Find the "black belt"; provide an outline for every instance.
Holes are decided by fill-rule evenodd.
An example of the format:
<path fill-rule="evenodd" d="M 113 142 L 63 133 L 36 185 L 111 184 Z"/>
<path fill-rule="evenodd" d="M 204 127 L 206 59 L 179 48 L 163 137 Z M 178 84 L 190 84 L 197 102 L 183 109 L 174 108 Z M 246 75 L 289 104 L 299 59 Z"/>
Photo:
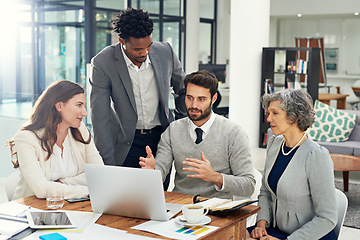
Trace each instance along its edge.
<path fill-rule="evenodd" d="M 156 126 L 151 129 L 136 129 L 136 133 L 139 134 L 144 134 L 142 135 L 150 134 L 155 131 L 162 130 L 162 126 Z"/>

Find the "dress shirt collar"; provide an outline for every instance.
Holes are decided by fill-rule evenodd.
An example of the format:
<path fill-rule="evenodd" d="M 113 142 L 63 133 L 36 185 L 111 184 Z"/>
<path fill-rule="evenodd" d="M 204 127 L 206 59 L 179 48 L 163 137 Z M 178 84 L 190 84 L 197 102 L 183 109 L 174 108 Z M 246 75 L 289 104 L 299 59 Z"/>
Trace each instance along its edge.
<path fill-rule="evenodd" d="M 139 69 L 128 57 L 125 52 L 123 48 L 123 46 L 124 45 L 120 44 L 120 47 L 124 57 L 124 59 L 128 68 L 131 67 L 136 68 L 134 69 L 138 69 L 140 70 L 148 68 L 149 64 L 151 64 L 151 62 L 149 56 L 148 54 L 146 58 L 146 59 L 141 65 Z"/>
<path fill-rule="evenodd" d="M 190 118 L 188 118 L 189 124 L 191 131 L 195 132 L 196 127 L 197 128 L 201 128 L 203 132 L 203 139 L 204 139 L 212 125 L 215 119 L 215 115 L 212 110 L 211 113 L 209 120 L 206 122 L 201 126 L 200 127 L 196 126 Z"/>

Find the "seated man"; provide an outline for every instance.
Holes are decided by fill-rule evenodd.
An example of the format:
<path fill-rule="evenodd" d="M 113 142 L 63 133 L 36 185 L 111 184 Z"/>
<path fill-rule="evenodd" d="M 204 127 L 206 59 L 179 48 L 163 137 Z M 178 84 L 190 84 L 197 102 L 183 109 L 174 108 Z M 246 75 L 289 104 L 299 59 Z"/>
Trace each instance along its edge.
<path fill-rule="evenodd" d="M 241 127 L 227 119 L 212 112 L 212 106 L 217 97 L 217 93 L 218 81 L 214 75 L 206 71 L 199 71 L 190 74 L 185 77 L 186 96 L 185 101 L 188 117 L 172 122 L 162 135 L 159 143 L 155 161 L 155 159 L 149 146 L 146 147 L 147 157 L 140 157 L 140 164 L 142 168 L 157 169 L 161 171 L 163 179 L 168 173 L 174 161 L 176 171 L 174 191 L 192 195 L 200 194 L 200 196 L 207 197 L 232 198 L 234 195 L 244 197 L 250 197 L 254 190 L 255 181 L 253 173 L 253 169 L 250 152 L 249 142 L 246 134 Z"/>

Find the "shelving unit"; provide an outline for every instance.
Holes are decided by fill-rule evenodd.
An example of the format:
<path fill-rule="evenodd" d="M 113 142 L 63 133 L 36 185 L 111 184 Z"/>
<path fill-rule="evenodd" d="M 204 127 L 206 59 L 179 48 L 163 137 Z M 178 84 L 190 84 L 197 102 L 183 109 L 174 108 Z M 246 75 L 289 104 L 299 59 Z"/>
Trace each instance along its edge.
<path fill-rule="evenodd" d="M 278 91 L 284 88 L 303 88 L 310 94 L 314 101 L 318 99 L 320 55 L 320 48 L 263 48 L 262 61 L 261 95 L 274 91 Z M 267 140 L 267 131 L 269 127 L 269 123 L 267 121 L 267 116 L 260 103 L 260 113 L 259 136 L 259 147 L 266 147 Z M 298 69 L 296 65 L 299 61 L 300 57 L 305 52 L 307 57 L 303 60 L 306 66 Z M 300 76 L 306 80 L 304 82 L 300 82 Z M 302 73 L 296 73 L 301 69 L 306 70 Z"/>

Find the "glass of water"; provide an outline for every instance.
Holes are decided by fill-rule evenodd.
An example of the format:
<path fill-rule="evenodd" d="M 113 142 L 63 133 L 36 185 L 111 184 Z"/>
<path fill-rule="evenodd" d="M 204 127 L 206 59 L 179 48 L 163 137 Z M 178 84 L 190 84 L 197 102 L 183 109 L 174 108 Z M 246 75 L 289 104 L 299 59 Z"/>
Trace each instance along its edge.
<path fill-rule="evenodd" d="M 50 209 L 57 209 L 63 207 L 64 203 L 64 193 L 62 188 L 52 188 L 54 189 L 50 189 L 47 191 L 46 204 L 49 210 Z"/>

